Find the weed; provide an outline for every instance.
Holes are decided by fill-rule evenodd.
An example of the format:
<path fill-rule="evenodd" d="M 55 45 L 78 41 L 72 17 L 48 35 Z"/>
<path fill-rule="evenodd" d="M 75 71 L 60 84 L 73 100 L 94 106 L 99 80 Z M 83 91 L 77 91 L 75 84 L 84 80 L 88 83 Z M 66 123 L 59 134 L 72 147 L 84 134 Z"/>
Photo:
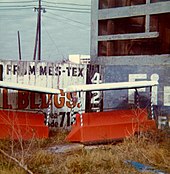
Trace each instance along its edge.
<path fill-rule="evenodd" d="M 138 174 L 138 172 L 132 167 L 126 164 L 125 165 L 125 160 L 131 160 L 139 162 L 143 164 L 149 165 L 166 172 L 170 174 L 170 168 L 169 164 L 170 158 L 170 142 L 167 136 L 166 132 L 161 131 L 153 132 L 148 132 L 150 133 L 130 137 L 118 143 L 103 145 L 89 146 L 93 148 L 84 148 L 67 153 L 61 153 L 57 154 L 49 152 L 47 149 L 52 146 L 65 143 L 64 139 L 67 133 L 66 131 L 58 130 L 54 132 L 53 131 L 50 138 L 45 140 L 40 140 L 22 141 L 22 149 L 20 143 L 16 141 L 12 142 L 7 140 L 0 141 L 0 148 L 23 164 L 35 174 L 102 174 L 118 173 L 127 174 L 131 173 Z M 11 174 L 15 173 L 20 174 L 26 174 L 27 172 L 18 166 L 13 160 L 2 154 L 0 154 L 0 173 L 5 174 Z"/>

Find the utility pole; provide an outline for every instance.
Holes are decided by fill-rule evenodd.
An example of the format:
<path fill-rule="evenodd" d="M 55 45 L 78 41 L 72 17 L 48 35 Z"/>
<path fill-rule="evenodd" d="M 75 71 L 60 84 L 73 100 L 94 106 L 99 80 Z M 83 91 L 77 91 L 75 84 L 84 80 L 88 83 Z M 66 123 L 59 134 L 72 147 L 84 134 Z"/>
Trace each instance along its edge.
<path fill-rule="evenodd" d="M 20 34 L 18 30 L 17 34 L 18 32 L 18 43 L 19 55 L 19 60 L 21 60 L 21 49 L 20 38 Z"/>
<path fill-rule="evenodd" d="M 39 4 L 37 9 L 35 6 L 34 11 L 37 11 L 38 13 L 37 21 L 36 36 L 35 40 L 34 53 L 33 60 L 36 60 L 37 50 L 37 44 L 38 46 L 38 59 L 40 62 L 41 58 L 41 11 L 42 9 L 44 14 L 46 12 L 44 7 L 43 9 L 41 5 L 41 0 L 39 0 Z"/>
<path fill-rule="evenodd" d="M 38 16 L 39 26 L 39 30 L 38 28 L 39 32 L 39 36 L 38 34 L 39 41 L 38 46 L 38 60 L 41 60 L 41 0 L 39 0 L 39 5 Z"/>
<path fill-rule="evenodd" d="M 38 37 L 39 29 L 38 16 L 37 17 L 37 21 L 36 34 L 35 42 L 34 51 L 33 59 L 35 62 L 36 58 L 37 47 L 38 41 Z"/>

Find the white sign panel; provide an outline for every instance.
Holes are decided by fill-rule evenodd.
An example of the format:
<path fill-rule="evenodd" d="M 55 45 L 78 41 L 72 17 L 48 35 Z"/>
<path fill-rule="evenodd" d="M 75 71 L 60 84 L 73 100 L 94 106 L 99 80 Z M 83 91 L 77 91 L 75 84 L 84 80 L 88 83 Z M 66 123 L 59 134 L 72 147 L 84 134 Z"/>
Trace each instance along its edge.
<path fill-rule="evenodd" d="M 85 110 L 85 94 L 81 96 L 81 100 L 80 99 L 76 101 L 72 101 L 71 94 L 67 92 L 67 94 L 63 93 L 62 89 L 70 85 L 82 84 L 86 84 L 86 77 L 87 67 L 86 65 L 70 64 L 69 63 L 59 64 L 48 62 L 33 62 L 19 61 L 21 62 L 15 61 L 1 61 L 0 63 L 3 68 L 3 73 L 2 80 L 8 82 L 13 82 L 23 84 L 39 86 L 53 88 L 58 88 L 62 90 L 60 94 L 56 94 L 52 96 L 45 94 L 37 93 L 33 93 L 26 91 L 20 91 L 5 89 L 1 89 L 1 94 L 0 107 L 6 109 L 32 110 L 36 110 L 40 112 L 44 112 L 44 114 L 50 113 L 51 116 L 49 120 L 49 127 L 69 127 L 71 124 L 70 112 L 75 113 L 79 110 L 80 105 L 80 101 L 81 101 L 82 109 Z M 50 102 L 52 102 L 50 112 L 49 110 L 49 106 Z"/>

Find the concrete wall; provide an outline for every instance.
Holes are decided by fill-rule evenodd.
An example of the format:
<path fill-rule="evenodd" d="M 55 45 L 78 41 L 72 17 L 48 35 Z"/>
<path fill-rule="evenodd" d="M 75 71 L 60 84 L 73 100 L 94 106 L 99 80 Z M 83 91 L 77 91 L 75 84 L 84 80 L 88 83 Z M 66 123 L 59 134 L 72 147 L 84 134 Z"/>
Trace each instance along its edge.
<path fill-rule="evenodd" d="M 158 87 L 153 88 L 155 111 L 156 115 L 164 115 L 169 116 L 170 114 L 170 63 L 169 40 L 170 32 L 169 24 L 165 21 L 169 18 L 170 10 L 170 1 L 157 1 L 154 4 L 153 1 L 147 0 L 146 3 L 142 3 L 139 5 L 134 4 L 119 6 L 115 8 L 109 6 L 109 2 L 119 2 L 117 1 L 112 1 L 108 0 L 105 7 L 99 9 L 99 0 L 92 0 L 91 30 L 91 63 L 93 64 L 100 65 L 100 73 L 103 82 L 122 82 L 140 80 L 158 80 L 159 84 Z M 125 108 L 130 107 L 134 104 L 134 96 L 132 90 L 124 90 L 120 91 L 110 91 L 104 92 L 103 101 L 104 110 L 105 109 Z M 122 54 L 117 55 L 113 54 L 110 54 L 110 52 L 114 53 L 118 50 L 114 50 L 115 42 L 134 40 L 136 44 L 140 40 L 149 40 L 152 39 L 158 39 L 159 44 L 153 45 L 156 43 L 151 44 L 152 48 L 148 47 L 145 43 L 143 47 L 149 50 L 149 54 L 144 52 L 142 49 L 136 50 L 134 55 L 127 54 L 122 56 Z M 127 28 L 123 23 L 119 29 L 122 33 L 110 32 L 111 28 L 114 31 L 113 27 L 117 27 L 113 21 L 121 22 L 122 19 L 136 18 L 143 16 L 145 20 L 143 24 L 144 28 L 143 32 L 127 33 L 122 31 Z M 143 97 L 144 108 L 148 103 L 146 100 L 150 98 L 149 89 L 143 89 L 140 93 Z M 119 53 L 122 53 L 121 49 L 122 45 L 121 44 L 115 49 L 119 49 Z M 102 49 L 105 51 L 105 55 L 100 54 Z M 163 32 L 161 28 L 165 29 L 166 24 L 166 31 Z M 101 46 L 101 42 L 105 42 L 105 45 Z M 159 48 L 164 51 L 159 52 Z M 105 25 L 105 20 L 108 23 Z M 111 26 L 111 21 L 114 24 Z M 100 23 L 102 24 L 100 29 Z M 103 29 L 103 32 L 99 31 Z M 161 49 L 159 45 L 161 43 Z M 153 18 L 156 16 L 157 19 Z"/>

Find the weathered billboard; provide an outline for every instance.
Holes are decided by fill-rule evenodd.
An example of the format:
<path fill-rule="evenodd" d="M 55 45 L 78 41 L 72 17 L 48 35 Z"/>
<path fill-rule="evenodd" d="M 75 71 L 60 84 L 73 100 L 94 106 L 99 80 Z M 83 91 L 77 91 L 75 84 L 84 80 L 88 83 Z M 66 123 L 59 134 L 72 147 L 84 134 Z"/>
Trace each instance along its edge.
<path fill-rule="evenodd" d="M 38 62 L 16 61 L 0 61 L 1 76 L 1 80 L 8 82 L 14 82 L 28 85 L 32 85 L 44 87 L 55 88 L 61 89 L 61 94 L 56 94 L 52 96 L 40 93 L 36 93 L 25 91 L 18 91 L 9 89 L 1 88 L 0 99 L 0 107 L 4 109 L 24 110 L 28 111 L 29 110 L 33 110 L 39 112 L 43 112 L 45 115 L 50 113 L 50 117 L 48 125 L 51 127 L 69 127 L 71 124 L 71 111 L 76 113 L 79 109 L 81 101 L 81 109 L 85 111 L 85 93 L 80 99 L 76 101 L 72 101 L 70 93 L 65 94 L 62 89 L 70 85 L 82 84 L 86 84 L 86 77 L 87 67 L 86 65 L 82 65 L 66 63 L 61 64 L 49 62 Z M 49 105 L 52 100 L 51 108 L 49 108 Z"/>
<path fill-rule="evenodd" d="M 103 81 L 106 82 L 126 82 L 130 81 L 151 80 L 155 80 L 159 82 L 158 86 L 153 87 L 152 92 L 153 97 L 152 99 L 154 107 L 154 111 L 156 116 L 170 116 L 170 75 L 169 77 L 170 71 L 170 66 L 166 65 L 156 65 L 152 66 L 146 65 L 139 65 L 141 66 L 135 65 L 108 65 L 102 68 L 101 74 L 103 74 Z M 132 89 L 128 90 L 116 90 L 108 91 L 104 92 L 104 110 L 113 109 L 123 108 L 127 108 L 132 107 L 135 103 L 135 101 L 134 90 Z M 140 106 L 143 107 L 148 107 L 150 103 L 150 90 L 146 88 L 141 88 L 143 89 L 139 89 L 140 99 Z"/>
<path fill-rule="evenodd" d="M 39 112 L 43 112 L 46 117 L 50 115 L 48 122 L 49 127 L 70 127 L 72 121 L 73 115 L 79 111 L 94 112 L 105 110 L 134 107 L 135 101 L 134 90 L 113 90 L 101 92 L 97 91 L 93 91 L 81 94 L 77 93 L 77 100 L 73 100 L 70 93 L 64 93 L 62 89 L 67 87 L 68 85 L 87 84 L 98 84 L 104 82 L 106 83 L 111 82 L 122 82 L 146 80 L 158 80 L 159 85 L 153 87 L 153 98 L 154 110 L 156 115 L 167 116 L 169 117 L 170 113 L 170 66 L 156 65 L 152 66 L 146 65 L 107 65 L 103 66 L 99 65 L 85 65 L 65 63 L 61 64 L 50 62 L 38 62 L 16 61 L 0 61 L 0 80 L 8 82 L 15 82 L 30 85 L 61 89 L 61 94 L 50 95 L 25 91 L 19 91 L 1 88 L 0 99 L 0 107 L 4 109 L 23 110 L 27 111 L 32 110 Z M 140 107 L 148 107 L 150 104 L 150 92 L 148 88 L 139 89 L 140 97 Z"/>

